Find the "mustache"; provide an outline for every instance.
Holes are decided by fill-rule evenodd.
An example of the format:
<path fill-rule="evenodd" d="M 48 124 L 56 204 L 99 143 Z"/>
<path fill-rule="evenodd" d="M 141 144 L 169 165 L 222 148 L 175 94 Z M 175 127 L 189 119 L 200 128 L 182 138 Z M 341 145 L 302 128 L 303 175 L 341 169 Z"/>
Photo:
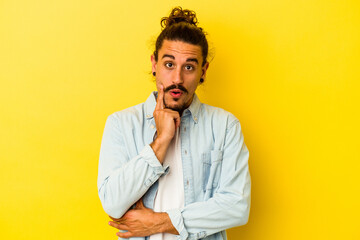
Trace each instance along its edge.
<path fill-rule="evenodd" d="M 188 93 L 187 89 L 183 86 L 182 85 L 178 85 L 172 84 L 174 85 L 171 85 L 164 89 L 164 91 L 165 93 L 173 89 L 177 89 L 181 90 L 186 93 Z"/>

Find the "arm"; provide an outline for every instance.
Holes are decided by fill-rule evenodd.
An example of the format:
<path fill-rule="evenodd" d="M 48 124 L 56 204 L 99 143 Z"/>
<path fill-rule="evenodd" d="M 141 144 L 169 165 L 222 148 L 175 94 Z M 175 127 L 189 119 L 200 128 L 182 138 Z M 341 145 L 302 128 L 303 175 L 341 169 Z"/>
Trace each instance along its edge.
<path fill-rule="evenodd" d="M 105 128 L 100 153 L 98 185 L 99 196 L 104 209 L 107 214 L 114 218 L 119 218 L 136 202 L 144 195 L 149 188 L 166 170 L 162 165 L 168 146 L 170 142 L 175 134 L 176 127 L 180 125 L 180 117 L 178 113 L 169 109 L 164 109 L 163 97 L 164 93 L 162 87 L 158 97 L 154 114 L 158 135 L 155 141 L 150 145 L 145 146 L 139 155 L 129 160 L 127 156 L 126 140 L 119 128 L 117 120 L 113 115 L 108 118 Z"/>
<path fill-rule="evenodd" d="M 199 239 L 232 227 L 246 224 L 248 220 L 250 205 L 250 177 L 248 169 L 248 151 L 245 145 L 241 130 L 240 123 L 236 120 L 227 130 L 222 157 L 222 162 L 221 175 L 218 188 L 215 192 L 213 197 L 203 202 L 196 202 L 188 205 L 181 209 L 174 209 L 167 212 L 174 226 L 180 234 L 181 239 Z"/>
<path fill-rule="evenodd" d="M 248 219 L 250 204 L 250 177 L 247 164 L 248 158 L 248 152 L 244 143 L 239 122 L 236 120 L 235 124 L 230 126 L 224 148 L 222 170 L 219 189 L 216 192 L 213 197 L 204 202 L 198 202 L 190 204 L 182 209 L 175 209 L 162 213 L 156 213 L 149 209 L 136 207 L 138 208 L 129 211 L 120 219 L 112 219 L 115 221 L 108 223 L 113 227 L 128 231 L 124 233 L 117 233 L 118 236 L 124 238 L 140 236 L 146 236 L 161 232 L 165 232 L 175 234 L 180 234 L 181 239 L 199 239 L 232 227 L 245 224 Z"/>
<path fill-rule="evenodd" d="M 128 211 L 122 218 L 118 219 L 111 218 L 114 220 L 109 222 L 109 225 L 120 230 L 124 230 L 127 232 L 121 232 L 121 231 L 116 234 L 118 237 L 125 238 L 144 236 L 152 235 L 158 233 L 169 233 L 173 234 L 178 235 L 178 233 L 172 224 L 170 219 L 167 213 L 161 212 L 155 212 L 148 208 L 144 207 L 141 198 L 136 204 L 135 208 Z"/>
<path fill-rule="evenodd" d="M 104 131 L 100 153 L 98 181 L 98 193 L 105 212 L 109 215 L 115 218 L 119 218 L 136 202 L 142 197 L 153 183 L 165 172 L 165 168 L 159 162 L 150 146 L 146 145 L 140 153 L 132 159 L 128 159 L 127 151 L 125 141 L 121 131 L 118 127 L 117 118 L 112 114 L 107 120 Z"/>

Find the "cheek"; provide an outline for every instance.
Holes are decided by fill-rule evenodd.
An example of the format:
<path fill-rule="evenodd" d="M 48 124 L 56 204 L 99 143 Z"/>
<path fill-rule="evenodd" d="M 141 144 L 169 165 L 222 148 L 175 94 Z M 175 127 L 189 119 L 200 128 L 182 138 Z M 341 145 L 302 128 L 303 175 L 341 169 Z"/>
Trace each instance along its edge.
<path fill-rule="evenodd" d="M 156 76 L 156 85 L 159 90 L 161 85 L 165 88 L 166 88 L 166 82 L 164 82 L 162 77 L 160 76 Z"/>
<path fill-rule="evenodd" d="M 157 77 L 156 80 L 156 87 L 159 91 L 160 89 L 161 83 L 158 79 Z"/>
<path fill-rule="evenodd" d="M 156 77 L 156 82 L 157 86 L 161 87 L 160 86 L 161 84 L 165 87 L 169 86 L 170 82 L 169 81 L 170 78 L 165 74 L 162 72 L 158 74 L 157 72 Z"/>
<path fill-rule="evenodd" d="M 194 93 L 197 88 L 197 84 L 196 86 L 191 87 L 190 91 L 193 93 Z"/>
<path fill-rule="evenodd" d="M 199 84 L 199 80 L 196 78 L 197 79 L 193 79 L 191 82 L 191 83 L 188 88 L 189 88 L 190 91 L 195 92 L 195 91 L 197 88 Z"/>

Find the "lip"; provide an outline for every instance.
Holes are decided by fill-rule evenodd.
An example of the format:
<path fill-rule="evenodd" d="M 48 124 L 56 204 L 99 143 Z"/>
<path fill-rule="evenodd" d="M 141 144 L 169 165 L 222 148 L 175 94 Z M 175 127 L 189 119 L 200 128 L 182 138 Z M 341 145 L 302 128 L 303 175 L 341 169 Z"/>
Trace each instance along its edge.
<path fill-rule="evenodd" d="M 183 94 L 184 92 L 182 90 L 176 89 L 171 90 L 169 91 L 170 95 L 174 98 L 180 98 Z"/>

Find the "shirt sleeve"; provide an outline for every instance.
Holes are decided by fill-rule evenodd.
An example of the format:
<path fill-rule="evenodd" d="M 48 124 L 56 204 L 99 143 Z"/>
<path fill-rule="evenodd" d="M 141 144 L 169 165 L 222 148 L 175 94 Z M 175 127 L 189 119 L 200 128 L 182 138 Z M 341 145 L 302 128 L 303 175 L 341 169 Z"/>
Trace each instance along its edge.
<path fill-rule="evenodd" d="M 114 218 L 119 218 L 137 201 L 138 201 L 161 175 L 165 173 L 166 169 L 161 165 L 151 147 L 147 144 L 140 153 L 131 159 L 129 159 L 123 134 L 118 127 L 118 120 L 115 116 L 111 115 L 106 122 L 101 145 L 100 154 L 97 187 L 98 185 L 98 192 L 103 208 L 107 214 Z"/>
<path fill-rule="evenodd" d="M 192 240 L 203 238 L 232 227 L 246 224 L 248 220 L 250 208 L 250 194 L 251 184 L 248 163 L 249 153 L 244 141 L 240 124 L 237 119 L 227 130 L 221 159 L 222 163 L 221 168 L 221 173 L 218 187 L 215 191 L 213 196 L 205 201 L 192 203 L 181 209 L 174 209 L 167 211 L 172 223 L 179 233 L 179 238 L 183 240 L 187 239 Z"/>

